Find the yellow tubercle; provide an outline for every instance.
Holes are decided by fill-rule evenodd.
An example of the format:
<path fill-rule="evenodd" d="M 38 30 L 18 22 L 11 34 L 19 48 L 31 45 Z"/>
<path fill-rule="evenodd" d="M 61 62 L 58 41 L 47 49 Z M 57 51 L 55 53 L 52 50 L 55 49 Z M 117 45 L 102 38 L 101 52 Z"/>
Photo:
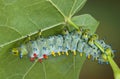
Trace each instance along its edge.
<path fill-rule="evenodd" d="M 29 42 L 31 39 L 31 37 L 29 35 L 28 38 Z"/>
<path fill-rule="evenodd" d="M 97 34 L 93 34 L 92 36 L 93 40 L 97 40 L 98 39 L 98 35 Z"/>
<path fill-rule="evenodd" d="M 37 34 L 40 36 L 41 35 L 41 31 Z"/>
<path fill-rule="evenodd" d="M 59 57 L 61 54 L 59 51 L 58 53 Z"/>
<path fill-rule="evenodd" d="M 54 56 L 56 56 L 54 51 L 53 51 L 50 53 Z"/>
<path fill-rule="evenodd" d="M 77 32 L 78 34 L 82 34 L 81 30 L 78 30 Z"/>
<path fill-rule="evenodd" d="M 93 44 L 94 44 L 92 37 L 88 42 L 90 45 Z"/>
<path fill-rule="evenodd" d="M 78 33 L 80 33 L 80 30 L 77 30 Z"/>
<path fill-rule="evenodd" d="M 88 36 L 85 32 L 83 35 L 83 38 L 88 38 Z"/>

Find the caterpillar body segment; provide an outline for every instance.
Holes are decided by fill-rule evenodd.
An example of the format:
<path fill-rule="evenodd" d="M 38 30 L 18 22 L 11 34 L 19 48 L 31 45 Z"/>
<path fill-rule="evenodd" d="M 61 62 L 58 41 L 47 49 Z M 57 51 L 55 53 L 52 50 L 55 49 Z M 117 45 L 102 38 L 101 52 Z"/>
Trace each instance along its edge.
<path fill-rule="evenodd" d="M 41 38 L 43 39 L 38 39 L 37 42 L 37 44 L 39 48 L 40 52 L 38 56 L 39 59 L 45 58 L 46 59 L 48 58 L 47 55 L 50 55 L 50 49 L 49 51 L 48 46 L 49 42 L 48 44 L 49 41 L 45 41 L 47 40 L 45 39 Z M 45 57 L 45 56 L 46 56 L 47 57 Z"/>
<path fill-rule="evenodd" d="M 55 52 L 58 52 L 59 56 L 61 51 L 62 52 L 63 39 L 62 35 L 57 35 L 59 36 L 55 36 L 55 43 L 56 41 L 55 46 L 56 47 Z"/>
<path fill-rule="evenodd" d="M 80 56 L 82 56 L 85 44 L 87 44 L 81 39 L 78 41 L 77 50 L 80 54 Z"/>
<path fill-rule="evenodd" d="M 89 29 L 84 29 L 82 33 L 82 39 L 86 41 L 87 42 L 90 36 L 89 31 Z"/>
<path fill-rule="evenodd" d="M 71 46 L 72 38 L 70 33 L 69 33 L 63 36 L 64 41 L 63 42 L 63 49 L 65 52 L 71 49 Z"/>
<path fill-rule="evenodd" d="M 80 36 L 79 38 L 78 34 L 73 35 L 75 34 L 73 34 L 71 37 L 72 37 L 71 46 L 71 50 L 76 51 L 77 50 L 77 46 L 79 39 L 80 41 Z"/>
<path fill-rule="evenodd" d="M 49 49 L 52 55 L 56 56 L 55 53 L 55 37 L 53 36 L 54 37 L 49 37 L 47 41 L 48 45 L 48 49 Z"/>
<path fill-rule="evenodd" d="M 60 56 L 64 54 L 66 54 L 67 57 L 69 55 L 69 51 L 71 51 L 75 57 L 77 53 L 76 51 L 78 51 L 80 56 L 82 56 L 84 52 L 85 53 L 87 58 L 89 59 L 91 58 L 94 62 L 94 60 L 98 60 L 98 63 L 104 63 L 104 62 L 108 63 L 108 58 L 106 57 L 110 56 L 114 56 L 113 49 L 112 51 L 111 46 L 104 44 L 106 43 L 102 40 L 98 40 L 98 36 L 95 34 L 91 35 L 90 33 L 89 35 L 89 30 L 87 29 L 78 31 L 67 32 L 66 34 L 63 35 L 51 36 L 50 36 L 47 38 L 39 37 L 41 38 L 39 38 L 35 41 L 36 40 L 32 41 L 27 42 L 29 43 L 24 44 L 19 47 L 18 46 L 18 51 L 21 51 L 20 55 L 21 59 L 25 54 L 28 54 L 30 58 L 31 61 L 34 61 L 37 57 L 40 63 L 41 62 L 42 62 L 43 57 L 45 59 L 46 59 L 51 55 L 55 57 L 56 56 Z M 22 53 L 25 52 L 27 53 Z"/>
<path fill-rule="evenodd" d="M 40 51 L 36 42 L 37 41 L 31 41 L 32 51 L 34 53 L 32 53 L 34 57 L 37 57 Z"/>

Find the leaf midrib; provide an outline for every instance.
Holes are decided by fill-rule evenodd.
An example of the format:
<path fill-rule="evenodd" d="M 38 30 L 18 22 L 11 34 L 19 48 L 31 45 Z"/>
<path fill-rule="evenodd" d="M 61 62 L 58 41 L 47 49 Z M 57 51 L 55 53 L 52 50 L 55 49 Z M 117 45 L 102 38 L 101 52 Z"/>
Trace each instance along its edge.
<path fill-rule="evenodd" d="M 26 35 L 24 36 L 23 36 L 12 41 L 5 43 L 1 45 L 0 44 L 0 48 L 2 48 L 7 45 L 11 44 L 15 42 L 23 39 L 27 37 Z M 52 28 L 62 24 L 66 24 L 63 22 L 58 23 L 56 24 L 43 29 L 41 29 L 41 32 L 45 31 Z M 31 36 L 39 32 L 40 31 L 36 31 L 27 35 Z"/>

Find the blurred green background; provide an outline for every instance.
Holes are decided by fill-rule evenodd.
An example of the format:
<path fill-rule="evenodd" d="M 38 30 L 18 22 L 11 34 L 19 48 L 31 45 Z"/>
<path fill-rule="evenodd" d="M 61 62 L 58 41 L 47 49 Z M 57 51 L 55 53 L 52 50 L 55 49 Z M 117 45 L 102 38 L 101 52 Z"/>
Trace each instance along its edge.
<path fill-rule="evenodd" d="M 100 24 L 96 32 L 99 36 L 100 39 L 105 39 L 105 41 L 106 43 L 111 45 L 113 49 L 114 49 L 118 52 L 114 54 L 116 55 L 114 59 L 119 66 L 120 68 L 120 1 L 118 0 L 88 0 L 85 6 L 84 7 L 78 14 L 83 14 L 88 13 L 90 14 L 100 22 Z M 113 77 L 113 73 L 111 68 L 110 65 L 104 65 L 106 64 L 101 65 L 95 62 L 91 62 L 90 60 L 86 60 L 86 61 L 83 67 L 80 75 L 80 79 L 114 79 Z"/>

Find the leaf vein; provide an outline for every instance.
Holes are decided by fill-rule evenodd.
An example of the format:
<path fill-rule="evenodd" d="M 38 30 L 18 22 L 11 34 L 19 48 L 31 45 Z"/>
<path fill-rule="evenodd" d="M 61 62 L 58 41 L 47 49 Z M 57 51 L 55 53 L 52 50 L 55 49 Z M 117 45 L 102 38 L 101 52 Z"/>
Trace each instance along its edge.
<path fill-rule="evenodd" d="M 75 64 L 76 59 L 75 61 L 75 56 L 73 56 L 73 63 L 74 75 L 74 79 L 75 79 L 75 73 L 76 75 L 75 71 L 76 63 Z"/>
<path fill-rule="evenodd" d="M 35 61 L 25 73 L 22 78 L 22 79 L 26 79 L 25 78 L 31 70 L 36 64 L 38 60 L 35 60 Z"/>
<path fill-rule="evenodd" d="M 12 30 L 19 34 L 21 36 L 23 35 L 16 29 L 7 25 L 0 25 L 0 26 L 4 27 L 3 26 Z"/>
<path fill-rule="evenodd" d="M 42 62 L 43 68 L 45 79 L 47 79 L 47 76 L 45 64 L 46 63 Z"/>
<path fill-rule="evenodd" d="M 83 0 L 80 4 L 73 12 L 71 15 L 72 17 L 74 15 L 81 5 L 87 1 L 88 0 Z"/>
<path fill-rule="evenodd" d="M 65 15 L 57 6 L 56 4 L 55 6 L 55 2 L 54 4 L 52 0 L 46 0 L 51 3 L 53 7 L 55 7 L 61 15 L 65 18 L 67 17 Z"/>
<path fill-rule="evenodd" d="M 72 12 L 77 1 L 78 0 L 75 0 L 71 9 L 69 14 L 69 18 L 73 17 L 72 16 Z"/>
<path fill-rule="evenodd" d="M 41 3 L 41 1 L 37 1 L 39 2 L 36 2 L 30 5 L 24 6 L 24 8 L 25 8 L 37 5 Z"/>
<path fill-rule="evenodd" d="M 27 17 L 30 22 L 35 25 L 35 26 L 38 30 L 40 28 L 38 26 L 40 25 L 37 25 L 29 16 Z"/>
<path fill-rule="evenodd" d="M 15 76 L 22 76 L 24 74 L 19 74 L 17 73 L 12 75 L 8 77 L 6 78 L 9 79 Z"/>

